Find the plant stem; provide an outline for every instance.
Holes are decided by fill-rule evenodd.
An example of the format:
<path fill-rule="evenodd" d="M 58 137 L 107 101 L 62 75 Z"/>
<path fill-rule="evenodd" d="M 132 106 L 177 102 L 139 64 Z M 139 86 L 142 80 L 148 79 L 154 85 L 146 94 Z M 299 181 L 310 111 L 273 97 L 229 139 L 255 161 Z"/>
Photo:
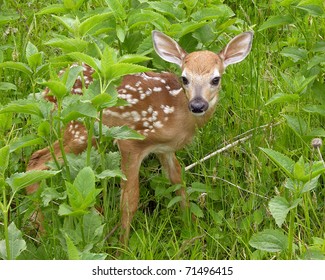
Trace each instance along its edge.
<path fill-rule="evenodd" d="M 8 225 L 8 217 L 9 207 L 7 204 L 6 193 L 5 186 L 3 186 L 3 207 L 4 225 L 4 232 L 6 248 L 7 256 L 7 260 L 11 260 L 11 255 L 9 238 Z"/>
<path fill-rule="evenodd" d="M 293 255 L 293 246 L 294 238 L 295 224 L 295 220 L 296 208 L 292 208 L 290 212 L 289 228 L 288 239 L 288 259 L 291 260 Z"/>

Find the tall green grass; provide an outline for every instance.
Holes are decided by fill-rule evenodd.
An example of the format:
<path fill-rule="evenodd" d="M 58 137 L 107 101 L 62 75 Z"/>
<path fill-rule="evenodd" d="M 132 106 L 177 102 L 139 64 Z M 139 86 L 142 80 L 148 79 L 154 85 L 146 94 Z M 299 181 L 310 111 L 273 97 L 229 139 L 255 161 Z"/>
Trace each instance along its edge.
<path fill-rule="evenodd" d="M 318 151 L 310 145 L 312 138 L 324 138 L 324 111 L 325 14 L 323 1 L 70 1 L 58 2 L 2 2 L 0 24 L 3 39 L 0 46 L 0 156 L 0 208 L 0 257 L 17 259 L 89 259 L 116 258 L 116 251 L 123 259 L 325 259 L 325 245 L 324 172 Z M 174 191 L 179 186 L 172 186 L 165 178 L 155 157 L 149 157 L 141 169 L 140 207 L 135 216 L 128 249 L 123 249 L 118 241 L 119 205 L 119 177 L 101 179 L 97 177 L 103 170 L 112 170 L 118 165 L 119 157 L 110 135 L 103 135 L 102 147 L 76 157 L 66 156 L 71 175 L 70 181 L 64 168 L 60 173 L 37 174 L 50 178 L 43 180 L 40 191 L 27 198 L 22 186 L 11 182 L 15 176 L 29 176 L 25 172 L 26 165 L 32 152 L 47 145 L 53 139 L 59 122 L 55 121 L 56 127 L 48 127 L 50 106 L 34 100 L 44 87 L 43 82 L 55 76 L 58 70 L 76 59 L 75 52 L 80 52 L 92 59 L 104 59 L 98 54 L 104 51 L 119 60 L 124 54 L 137 54 L 141 66 L 178 72 L 172 66 L 162 61 L 153 53 L 150 33 L 152 29 L 158 29 L 174 37 L 186 50 L 207 49 L 218 51 L 236 34 L 246 30 L 255 30 L 253 50 L 246 60 L 228 68 L 223 78 L 218 108 L 213 118 L 206 127 L 199 130 L 192 144 L 176 154 L 184 167 L 229 144 L 252 133 L 250 138 L 183 173 L 191 203 L 191 211 L 196 217 L 196 221 L 186 219 L 177 202 Z M 78 173 L 82 176 L 96 176 L 94 188 L 102 191 L 96 197 L 97 210 L 89 204 L 81 215 L 73 216 L 63 210 L 70 206 L 67 180 L 77 188 L 83 186 L 74 181 Z M 46 235 L 37 235 L 30 222 L 30 217 L 36 206 L 40 206 L 45 216 Z M 42 116 L 28 113 L 29 106 L 41 108 Z M 89 169 L 83 169 L 89 159 L 100 164 Z M 93 120 L 89 115 L 82 117 L 90 128 Z M 70 26 L 66 18 L 79 19 Z M 117 79 L 109 85 L 108 94 L 113 85 L 119 83 Z M 101 82 L 102 88 L 107 80 L 101 75 Z M 69 96 L 63 96 L 63 103 L 69 101 Z M 25 115 L 14 111 L 21 107 Z M 146 61 L 142 55 L 150 56 L 152 60 Z"/>

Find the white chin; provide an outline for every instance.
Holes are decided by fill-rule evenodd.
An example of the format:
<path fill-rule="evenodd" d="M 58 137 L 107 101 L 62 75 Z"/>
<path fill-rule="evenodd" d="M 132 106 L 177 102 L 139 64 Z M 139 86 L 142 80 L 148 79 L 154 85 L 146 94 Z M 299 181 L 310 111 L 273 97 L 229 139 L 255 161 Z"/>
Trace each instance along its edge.
<path fill-rule="evenodd" d="M 196 113 L 192 112 L 193 115 L 196 116 L 203 116 L 206 112 L 205 110 L 204 112 Z"/>

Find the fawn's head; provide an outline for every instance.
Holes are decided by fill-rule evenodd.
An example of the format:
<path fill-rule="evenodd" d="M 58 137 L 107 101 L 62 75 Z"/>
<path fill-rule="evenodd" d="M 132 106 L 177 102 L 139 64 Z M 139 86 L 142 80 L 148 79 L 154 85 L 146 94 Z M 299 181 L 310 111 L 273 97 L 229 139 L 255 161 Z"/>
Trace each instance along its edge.
<path fill-rule="evenodd" d="M 161 32 L 153 31 L 152 35 L 155 49 L 158 55 L 163 59 L 169 62 L 177 64 L 181 68 L 182 72 L 181 78 L 184 90 L 189 101 L 188 106 L 190 111 L 195 115 L 204 115 L 209 108 L 214 108 L 218 98 L 218 92 L 220 88 L 221 77 L 225 69 L 228 65 L 237 63 L 245 59 L 251 49 L 253 36 L 253 32 L 246 32 L 239 35 L 232 39 L 222 51 L 217 54 L 210 51 L 197 51 L 189 54 L 182 49 L 177 42 Z"/>

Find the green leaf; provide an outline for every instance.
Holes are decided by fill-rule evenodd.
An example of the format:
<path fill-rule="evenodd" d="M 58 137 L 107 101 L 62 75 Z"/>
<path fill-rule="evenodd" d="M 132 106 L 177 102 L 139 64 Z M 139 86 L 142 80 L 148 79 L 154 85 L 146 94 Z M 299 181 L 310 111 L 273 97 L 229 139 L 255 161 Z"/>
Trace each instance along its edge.
<path fill-rule="evenodd" d="M 253 235 L 249 242 L 250 246 L 263 251 L 272 252 L 281 252 L 287 249 L 288 241 L 287 235 L 286 237 L 281 230 L 265 229 L 267 230 L 257 233 Z"/>
<path fill-rule="evenodd" d="M 69 94 L 69 92 L 66 88 L 65 84 L 61 81 L 53 80 L 49 80 L 51 81 L 42 82 L 41 84 L 49 88 L 51 92 L 51 94 L 55 96 L 58 99 L 62 99 L 64 96 Z"/>
<path fill-rule="evenodd" d="M 182 197 L 180 196 L 176 196 L 170 200 L 167 206 L 167 208 L 169 208 L 173 206 L 175 204 L 182 201 Z"/>
<path fill-rule="evenodd" d="M 287 216 L 290 210 L 290 205 L 289 203 L 284 197 L 276 196 L 269 201 L 269 208 L 272 215 L 275 220 L 275 221 L 279 228 L 280 227 L 281 227 Z"/>
<path fill-rule="evenodd" d="M 17 139 L 10 144 L 10 152 L 13 152 L 26 147 L 43 144 L 43 139 L 38 137 L 36 137 L 33 135 L 25 135 L 27 136 L 23 136 Z"/>
<path fill-rule="evenodd" d="M 1 109 L 0 110 L 0 114 L 3 113 L 19 113 L 35 115 L 41 118 L 43 118 L 43 114 L 38 103 L 37 102 L 32 100 L 28 100 L 20 99 L 21 100 L 17 100 L 10 103 Z"/>
<path fill-rule="evenodd" d="M 149 4 L 149 6 L 153 9 L 174 19 L 182 20 L 183 19 L 186 17 L 186 13 L 185 10 L 179 7 L 177 7 L 177 4 L 171 2 L 163 1 L 151 1 L 147 3 Z"/>
<path fill-rule="evenodd" d="M 318 175 L 316 176 L 312 179 L 306 183 L 304 185 L 301 191 L 301 193 L 305 193 L 314 189 L 317 187 L 318 180 L 320 176 L 321 175 Z"/>
<path fill-rule="evenodd" d="M 60 171 L 37 170 L 36 170 L 32 171 L 31 171 L 20 173 L 16 173 L 7 178 L 6 181 L 13 191 L 17 191 L 23 188 L 38 182 L 45 179 L 49 178 L 59 173 Z"/>
<path fill-rule="evenodd" d="M 77 212 L 83 213 L 84 210 L 94 205 L 96 200 L 96 196 L 101 192 L 101 189 L 95 189 L 95 175 L 93 171 L 90 167 L 85 167 L 80 171 L 75 179 L 73 184 L 66 182 L 67 189 L 67 193 L 69 198 L 69 202 L 72 207 L 72 210 Z"/>
<path fill-rule="evenodd" d="M 89 43 L 87 41 L 77 38 L 71 38 L 59 37 L 57 38 L 53 38 L 48 41 L 45 43 L 43 44 L 58 48 L 60 48 L 71 55 L 70 52 L 82 52 L 87 48 Z"/>
<path fill-rule="evenodd" d="M 168 29 L 170 25 L 169 21 L 161 14 L 150 10 L 142 10 L 138 12 L 131 14 L 128 18 L 128 26 L 130 30 L 135 28 L 139 28 L 140 25 L 145 25 L 150 24 L 154 25 L 157 29 L 164 30 Z"/>
<path fill-rule="evenodd" d="M 110 178 L 119 177 L 123 179 L 124 180 L 126 180 L 127 179 L 123 173 L 120 169 L 115 169 L 117 170 L 106 170 L 97 175 L 96 174 L 96 178 L 101 179 Z"/>
<path fill-rule="evenodd" d="M 9 147 L 8 145 L 3 147 L 0 150 L 0 179 L 5 172 L 8 166 L 9 162 Z"/>
<path fill-rule="evenodd" d="M 325 116 L 325 105 L 307 105 L 302 109 L 306 112 L 316 114 L 314 113 L 321 115 L 321 116 Z"/>
<path fill-rule="evenodd" d="M 87 101 L 85 101 L 77 100 L 77 101 L 64 108 L 62 111 L 62 120 L 66 123 L 70 122 L 71 120 L 75 120 L 78 118 L 82 117 L 97 118 L 97 111 L 95 107 L 93 106 L 91 102 Z"/>
<path fill-rule="evenodd" d="M 192 14 L 191 16 L 194 20 L 198 22 L 210 20 L 215 19 L 227 19 L 234 16 L 235 14 L 228 5 L 222 4 L 221 5 L 217 5 L 212 7 L 203 8 Z"/>
<path fill-rule="evenodd" d="M 286 156 L 285 155 L 271 149 L 267 148 L 259 148 L 281 169 L 288 177 L 292 178 L 293 176 L 293 170 L 295 162 L 291 159 Z"/>
<path fill-rule="evenodd" d="M 13 259 L 17 259 L 18 256 L 27 248 L 26 244 L 27 243 L 23 240 L 21 231 L 17 229 L 17 228 L 14 223 L 13 221 L 8 227 L 9 238 L 10 258 Z M 1 239 L 0 244 L 0 257 L 3 259 L 7 259 L 6 241 Z"/>
<path fill-rule="evenodd" d="M 65 238 L 67 246 L 68 259 L 71 260 L 80 260 L 80 254 L 77 248 L 67 234 L 65 234 Z"/>
<path fill-rule="evenodd" d="M 106 136 L 111 137 L 115 139 L 130 139 L 141 140 L 145 139 L 145 137 L 139 133 L 133 130 L 126 126 L 117 127 L 119 126 L 115 127 L 112 127 L 108 129 L 105 133 Z"/>
<path fill-rule="evenodd" d="M 294 18 L 292 16 L 288 15 L 275 15 L 277 16 L 273 16 L 269 17 L 260 27 L 259 30 L 260 31 L 271 28 L 278 27 L 284 25 L 290 24 L 294 22 Z"/>
<path fill-rule="evenodd" d="M 4 11 L 1 11 L 0 18 L 0 26 L 8 23 L 12 21 L 18 20 L 20 17 L 20 16 L 17 11 L 17 13 L 8 14 L 4 14 Z"/>
<path fill-rule="evenodd" d="M 72 59 L 77 61 L 84 62 L 91 67 L 97 72 L 99 72 L 100 66 L 101 64 L 99 60 L 83 53 L 79 52 L 73 52 L 68 54 Z"/>
<path fill-rule="evenodd" d="M 116 96 L 112 97 L 112 95 L 107 93 L 102 93 L 104 94 L 99 94 L 94 97 L 91 101 L 93 105 L 97 110 L 98 111 L 103 110 L 103 109 L 115 106 L 118 100 Z"/>
<path fill-rule="evenodd" d="M 309 15 L 317 17 L 317 16 L 321 16 L 324 17 L 324 12 L 325 14 L 324 8 L 324 4 L 321 2 L 323 1 L 307 0 L 303 0 L 305 1 L 300 1 L 298 5 L 296 7 L 299 9 L 306 11 Z"/>
<path fill-rule="evenodd" d="M 296 47 L 286 47 L 279 53 L 282 55 L 286 57 L 287 57 L 291 58 L 294 62 L 298 62 L 300 60 L 306 60 L 308 56 L 308 52 L 307 50 Z"/>
<path fill-rule="evenodd" d="M 7 82 L 0 82 L 0 91 L 7 91 L 12 90 L 17 91 L 17 86 L 14 84 Z"/>
<path fill-rule="evenodd" d="M 117 63 L 115 64 L 109 66 L 111 67 L 107 67 L 106 71 L 104 74 L 107 79 L 114 80 L 121 77 L 126 75 L 131 74 L 137 73 L 150 71 L 152 69 L 143 66 L 134 64 L 126 63 Z"/>
<path fill-rule="evenodd" d="M 190 209 L 191 213 L 193 213 L 196 217 L 203 218 L 204 216 L 202 209 L 196 204 L 192 202 L 190 204 Z"/>
<path fill-rule="evenodd" d="M 309 70 L 313 67 L 322 64 L 320 63 L 325 63 L 325 54 L 321 55 L 314 56 L 309 62 L 308 65 L 307 70 Z"/>
<path fill-rule="evenodd" d="M 143 62 L 153 59 L 148 57 L 147 56 L 134 54 L 126 54 L 128 55 L 123 55 L 123 56 L 119 58 L 118 62 L 121 63 L 136 63 Z"/>
<path fill-rule="evenodd" d="M 274 95 L 266 102 L 265 106 L 266 105 L 267 105 L 279 103 L 291 103 L 295 101 L 299 100 L 300 96 L 297 94 L 290 94 L 278 93 Z"/>
<path fill-rule="evenodd" d="M 43 8 L 35 14 L 37 15 L 52 14 L 56 14 L 63 13 L 67 12 L 67 10 L 63 4 L 54 4 L 47 6 Z"/>
<path fill-rule="evenodd" d="M 81 222 L 82 222 L 83 226 L 82 228 L 84 232 L 83 237 L 84 235 L 84 241 L 86 244 L 90 244 L 98 241 L 101 239 L 103 234 L 104 224 L 102 224 L 102 218 L 100 214 L 96 211 L 91 211 L 91 212 L 84 215 Z"/>
<path fill-rule="evenodd" d="M 127 14 L 121 2 L 122 1 L 116 0 L 105 0 L 105 1 L 110 9 L 111 9 L 115 17 L 121 19 L 121 20 L 125 20 L 127 18 Z"/>
<path fill-rule="evenodd" d="M 296 163 L 295 162 L 293 173 L 294 177 L 298 180 L 301 180 L 305 175 L 305 164 L 303 156 L 302 155 Z"/>
<path fill-rule="evenodd" d="M 308 128 L 308 126 L 306 122 L 299 116 L 296 116 L 284 115 L 284 117 L 287 121 L 288 126 L 299 136 L 305 136 L 307 132 Z"/>
<path fill-rule="evenodd" d="M 0 68 L 7 68 L 19 71 L 24 73 L 29 76 L 30 76 L 34 73 L 33 72 L 30 67 L 26 64 L 20 62 L 6 61 L 8 62 L 4 62 L 0 63 Z"/>
<path fill-rule="evenodd" d="M 28 42 L 26 48 L 26 57 L 29 65 L 34 71 L 42 62 L 42 53 L 39 52 L 36 46 L 29 41 Z"/>
<path fill-rule="evenodd" d="M 113 15 L 114 14 L 110 12 L 110 13 L 97 14 L 92 16 L 88 18 L 80 24 L 79 29 L 79 33 L 81 36 L 85 36 L 87 33 L 91 33 L 92 29 L 93 29 L 99 24 L 101 24 Z"/>

